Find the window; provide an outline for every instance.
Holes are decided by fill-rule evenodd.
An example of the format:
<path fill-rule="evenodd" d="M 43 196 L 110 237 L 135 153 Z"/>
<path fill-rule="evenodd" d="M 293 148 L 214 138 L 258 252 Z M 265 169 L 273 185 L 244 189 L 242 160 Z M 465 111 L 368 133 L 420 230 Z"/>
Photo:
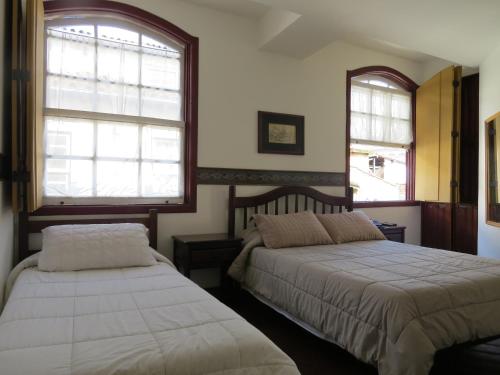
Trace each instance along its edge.
<path fill-rule="evenodd" d="M 364 73 L 348 75 L 349 82 L 348 86 L 350 99 L 348 117 L 348 174 L 349 182 L 354 192 L 354 201 L 363 202 L 404 201 L 412 199 L 413 184 L 412 177 L 414 140 L 413 139 L 413 101 L 414 89 L 408 90 L 407 86 L 386 76 L 377 70 L 373 75 L 367 68 Z"/>
<path fill-rule="evenodd" d="M 197 40 L 167 22 L 136 8 L 115 2 L 117 9 L 98 9 L 79 9 L 83 14 L 75 16 L 74 9 L 54 9 L 50 2 L 46 5 L 44 131 L 43 212 L 56 205 L 65 207 L 92 206 L 92 213 L 146 212 L 148 208 L 157 208 L 164 212 L 180 212 L 193 211 L 195 207 L 196 126 L 197 84 Z M 124 211 L 110 207 L 129 206 Z M 71 16 L 65 17 L 66 11 L 72 11 Z"/>

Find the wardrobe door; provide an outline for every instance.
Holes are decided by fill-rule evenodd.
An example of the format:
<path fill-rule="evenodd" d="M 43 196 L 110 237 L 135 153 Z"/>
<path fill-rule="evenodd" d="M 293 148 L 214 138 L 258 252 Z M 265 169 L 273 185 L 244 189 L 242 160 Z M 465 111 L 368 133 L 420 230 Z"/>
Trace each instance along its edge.
<path fill-rule="evenodd" d="M 427 247 L 449 250 L 452 249 L 452 203 L 422 202 L 421 209 L 421 245 Z"/>
<path fill-rule="evenodd" d="M 460 203 L 455 205 L 453 216 L 453 250 L 456 251 L 477 255 L 477 205 L 471 204 Z"/>

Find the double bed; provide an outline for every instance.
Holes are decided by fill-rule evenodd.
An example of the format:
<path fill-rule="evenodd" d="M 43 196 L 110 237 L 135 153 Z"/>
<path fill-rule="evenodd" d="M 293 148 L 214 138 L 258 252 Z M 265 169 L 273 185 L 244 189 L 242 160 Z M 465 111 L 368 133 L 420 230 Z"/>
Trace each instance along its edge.
<path fill-rule="evenodd" d="M 500 261 L 463 254 L 382 240 L 377 240 L 272 249 L 264 247 L 258 236 L 248 236 L 244 249 L 229 270 L 231 276 L 241 283 L 242 287 L 258 299 L 317 336 L 341 346 L 361 360 L 376 366 L 382 375 L 403 374 L 413 375 L 428 374 L 432 367 L 436 351 L 458 344 L 500 335 Z M 279 214 L 310 209 L 318 213 L 346 211 L 352 210 L 352 199 L 348 197 L 333 197 L 306 187 L 284 187 L 256 197 L 236 197 L 234 188 L 230 189 L 229 231 L 236 230 L 236 221 L 248 230 L 251 225 L 250 218 L 254 213 Z"/>
<path fill-rule="evenodd" d="M 8 281 L 8 300 L 0 318 L 0 371 L 1 375 L 60 374 L 86 375 L 111 374 L 271 374 L 294 375 L 299 373 L 293 361 L 261 333 L 238 315 L 188 279 L 181 275 L 169 261 L 154 250 L 150 249 L 156 261 L 154 265 L 147 266 L 48 272 L 39 270 L 40 253 L 33 254 L 20 262 L 12 272 Z M 152 247 L 156 247 L 156 214 L 144 219 L 111 219 L 97 223 L 140 222 L 148 227 Z M 31 231 L 36 232 L 55 223 L 54 222 L 30 222 Z"/>

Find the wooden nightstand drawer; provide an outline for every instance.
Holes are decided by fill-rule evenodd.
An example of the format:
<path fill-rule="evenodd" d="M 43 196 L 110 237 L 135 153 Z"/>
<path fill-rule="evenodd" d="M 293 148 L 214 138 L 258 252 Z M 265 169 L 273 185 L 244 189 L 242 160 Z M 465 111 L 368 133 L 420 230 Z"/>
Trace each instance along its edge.
<path fill-rule="evenodd" d="M 220 268 L 221 272 L 221 283 L 225 276 L 228 268 L 233 261 L 242 249 L 241 239 L 228 236 L 227 234 L 205 234 L 201 235 L 188 235 L 174 236 L 174 263 L 185 276 L 190 277 L 191 270 L 207 268 Z"/>
<path fill-rule="evenodd" d="M 405 231 L 406 227 L 398 227 L 390 226 L 392 227 L 387 227 L 381 226 L 383 227 L 378 227 L 388 240 L 398 242 L 404 243 L 405 241 Z"/>
<path fill-rule="evenodd" d="M 222 249 L 200 250 L 195 250 L 191 251 L 191 266 L 195 265 L 200 268 L 204 264 L 214 263 L 218 264 L 222 261 L 232 261 L 239 254 L 240 250 L 239 248 L 224 248 Z"/>

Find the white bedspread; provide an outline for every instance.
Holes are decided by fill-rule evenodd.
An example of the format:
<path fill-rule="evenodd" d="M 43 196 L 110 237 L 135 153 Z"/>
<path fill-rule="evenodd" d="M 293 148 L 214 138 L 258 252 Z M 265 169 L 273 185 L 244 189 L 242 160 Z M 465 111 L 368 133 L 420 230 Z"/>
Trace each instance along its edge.
<path fill-rule="evenodd" d="M 156 266 L 70 272 L 41 272 L 35 267 L 27 268 L 19 267 L 13 276 L 16 280 L 0 320 L 0 375 L 38 375 L 79 374 L 83 375 L 118 374 L 191 374 L 250 374 L 270 374 L 297 375 L 298 371 L 293 362 L 267 338 L 234 312 L 183 276 L 169 264 L 160 263 Z M 27 266 L 34 264 L 32 259 L 23 264 Z"/>
<path fill-rule="evenodd" d="M 297 320 L 312 328 L 328 340 L 336 343 L 364 361 L 377 366 L 381 375 L 423 375 L 430 371 L 436 351 L 456 344 L 500 334 L 500 261 L 463 254 L 386 241 L 367 241 L 342 244 L 280 249 L 275 250 L 259 247 L 245 249 L 231 271 L 232 276 L 243 281 L 244 286 L 260 298 L 291 315 Z M 241 264 L 246 264 L 243 275 Z"/>

